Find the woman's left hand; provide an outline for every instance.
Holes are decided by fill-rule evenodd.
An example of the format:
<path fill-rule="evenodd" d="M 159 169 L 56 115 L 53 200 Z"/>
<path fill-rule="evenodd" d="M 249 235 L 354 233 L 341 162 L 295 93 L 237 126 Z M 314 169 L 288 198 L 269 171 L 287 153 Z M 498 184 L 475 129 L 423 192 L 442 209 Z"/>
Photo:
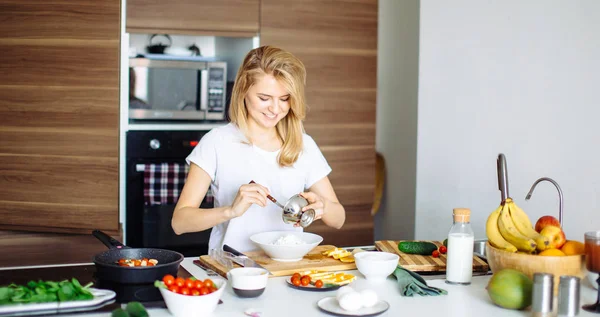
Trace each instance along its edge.
<path fill-rule="evenodd" d="M 299 195 L 303 197 L 308 201 L 309 204 L 301 209 L 303 212 L 307 210 L 312 209 L 315 211 L 315 219 L 313 220 L 321 219 L 324 213 L 326 202 L 323 198 L 316 194 L 312 192 L 303 192 Z"/>

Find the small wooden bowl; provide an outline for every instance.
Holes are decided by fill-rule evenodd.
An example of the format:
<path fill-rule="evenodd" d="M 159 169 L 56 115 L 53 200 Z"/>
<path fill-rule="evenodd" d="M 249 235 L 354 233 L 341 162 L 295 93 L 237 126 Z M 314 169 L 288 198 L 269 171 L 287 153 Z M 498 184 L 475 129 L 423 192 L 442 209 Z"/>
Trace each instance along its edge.
<path fill-rule="evenodd" d="M 586 274 L 585 263 L 585 255 L 555 256 L 542 256 L 525 254 L 508 252 L 494 247 L 487 241 L 486 248 L 486 254 L 489 266 L 493 273 L 506 268 L 514 269 L 520 271 L 528 276 L 533 280 L 533 273 L 550 273 L 554 275 L 554 295 L 558 295 L 559 277 L 565 275 L 575 276 L 584 279 Z"/>

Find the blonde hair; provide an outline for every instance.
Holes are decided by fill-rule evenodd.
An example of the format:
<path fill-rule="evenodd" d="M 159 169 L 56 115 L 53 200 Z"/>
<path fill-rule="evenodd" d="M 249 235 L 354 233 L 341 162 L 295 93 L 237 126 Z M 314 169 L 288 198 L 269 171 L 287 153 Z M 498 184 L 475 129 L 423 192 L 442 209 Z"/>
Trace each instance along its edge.
<path fill-rule="evenodd" d="M 283 145 L 278 156 L 278 162 L 281 167 L 292 166 L 297 160 L 303 148 L 303 135 L 304 130 L 302 122 L 306 115 L 305 89 L 306 77 L 306 71 L 302 62 L 292 54 L 284 50 L 270 46 L 263 46 L 252 50 L 247 54 L 237 73 L 232 93 L 229 114 L 230 121 L 236 124 L 247 137 L 248 124 L 247 120 L 248 112 L 245 105 L 245 98 L 251 86 L 255 84 L 260 77 L 266 74 L 271 75 L 283 85 L 290 94 L 289 102 L 290 108 L 288 114 L 277 123 L 276 128 L 279 137 Z"/>

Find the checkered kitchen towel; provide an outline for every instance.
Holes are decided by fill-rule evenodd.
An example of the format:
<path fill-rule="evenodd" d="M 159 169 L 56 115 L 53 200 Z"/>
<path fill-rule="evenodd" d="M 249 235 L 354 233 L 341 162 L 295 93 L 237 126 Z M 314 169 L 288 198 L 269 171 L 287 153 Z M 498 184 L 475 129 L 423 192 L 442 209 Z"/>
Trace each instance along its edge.
<path fill-rule="evenodd" d="M 174 204 L 177 202 L 186 179 L 189 168 L 188 164 L 170 163 L 162 163 L 160 164 L 144 164 L 144 199 L 145 205 L 153 205 Z M 212 202 L 212 195 L 209 188 L 209 192 L 205 198 L 206 202 Z"/>

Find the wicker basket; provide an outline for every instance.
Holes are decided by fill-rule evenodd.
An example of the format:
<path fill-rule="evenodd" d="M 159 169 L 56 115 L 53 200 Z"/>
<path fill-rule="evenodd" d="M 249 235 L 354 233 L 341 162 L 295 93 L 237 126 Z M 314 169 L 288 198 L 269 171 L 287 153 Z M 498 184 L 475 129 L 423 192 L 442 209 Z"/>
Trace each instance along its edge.
<path fill-rule="evenodd" d="M 555 256 L 540 256 L 509 252 L 493 247 L 488 241 L 486 247 L 488 264 L 493 273 L 506 268 L 514 269 L 522 272 L 533 279 L 533 273 L 550 273 L 554 275 L 554 292 L 557 296 L 560 275 L 566 275 L 576 276 L 584 280 L 586 274 L 585 263 L 585 255 Z"/>

